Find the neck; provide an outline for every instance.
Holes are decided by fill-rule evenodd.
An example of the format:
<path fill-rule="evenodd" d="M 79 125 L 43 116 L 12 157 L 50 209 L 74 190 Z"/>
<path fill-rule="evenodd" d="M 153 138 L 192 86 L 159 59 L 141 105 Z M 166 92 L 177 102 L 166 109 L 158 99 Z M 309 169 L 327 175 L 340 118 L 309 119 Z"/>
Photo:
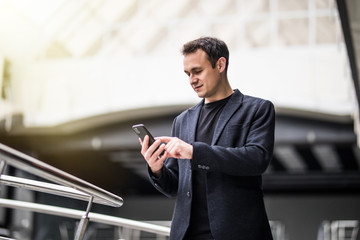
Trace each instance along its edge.
<path fill-rule="evenodd" d="M 224 99 L 225 98 L 230 96 L 234 92 L 230 85 L 227 81 L 227 84 L 220 88 L 215 96 L 214 96 L 210 98 L 205 98 L 205 103 L 208 103 Z"/>

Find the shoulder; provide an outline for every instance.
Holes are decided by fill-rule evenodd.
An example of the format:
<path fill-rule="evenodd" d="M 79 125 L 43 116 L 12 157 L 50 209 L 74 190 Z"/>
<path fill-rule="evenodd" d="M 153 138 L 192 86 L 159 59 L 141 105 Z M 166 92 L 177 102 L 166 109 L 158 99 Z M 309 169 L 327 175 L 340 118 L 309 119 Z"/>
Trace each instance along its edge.
<path fill-rule="evenodd" d="M 253 107 L 258 108 L 274 108 L 274 107 L 273 103 L 269 100 L 267 100 L 262 98 L 251 96 L 244 95 L 244 104 L 246 104 Z"/>
<path fill-rule="evenodd" d="M 270 116 L 275 114 L 274 106 L 272 102 L 263 98 L 242 94 L 239 90 L 235 90 L 234 97 L 233 95 L 232 101 L 232 105 L 237 107 L 237 111 L 248 116 L 248 117 L 252 119 L 260 117 L 265 115 Z"/>
<path fill-rule="evenodd" d="M 234 92 L 234 96 L 232 98 L 233 101 L 241 102 L 242 106 L 254 108 L 261 108 L 259 107 L 268 108 L 274 108 L 274 107 L 273 103 L 269 100 L 254 96 L 242 94 L 237 88 Z"/>
<path fill-rule="evenodd" d="M 194 113 L 201 109 L 202 104 L 203 106 L 203 101 L 200 101 L 199 103 L 185 110 L 178 115 L 177 116 L 175 119 L 176 120 L 181 120 Z"/>
<path fill-rule="evenodd" d="M 175 117 L 173 121 L 172 128 L 172 135 L 175 136 L 179 137 L 181 132 L 185 132 L 189 131 L 189 127 L 194 125 L 194 122 L 196 122 L 197 116 L 198 111 L 200 111 L 202 104 L 202 100 L 201 102 L 194 106 L 185 110 Z"/>

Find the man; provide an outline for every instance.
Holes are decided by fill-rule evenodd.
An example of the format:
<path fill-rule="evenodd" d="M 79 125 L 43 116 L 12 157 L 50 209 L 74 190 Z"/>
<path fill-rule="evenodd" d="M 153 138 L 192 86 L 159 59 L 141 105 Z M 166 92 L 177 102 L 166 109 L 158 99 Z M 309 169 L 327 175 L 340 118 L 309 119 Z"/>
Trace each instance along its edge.
<path fill-rule="evenodd" d="M 229 60 L 229 52 L 225 43 L 215 38 L 203 37 L 190 42 L 184 45 L 182 51 L 184 58 L 184 71 L 189 77 L 190 84 L 193 89 L 202 100 L 199 104 L 185 111 L 174 119 L 172 131 L 172 137 L 158 137 L 153 145 L 148 148 L 148 135 L 141 141 L 142 147 L 141 152 L 148 164 L 150 179 L 155 188 L 169 197 L 177 197 L 172 223 L 170 238 L 175 240 L 184 239 L 232 239 L 257 240 L 272 239 L 271 232 L 263 201 L 262 184 L 261 175 L 266 169 L 272 157 L 274 141 L 274 108 L 271 102 L 262 99 L 244 95 L 238 90 L 232 90 L 227 77 L 227 71 Z M 160 154 L 165 150 L 165 154 Z"/>

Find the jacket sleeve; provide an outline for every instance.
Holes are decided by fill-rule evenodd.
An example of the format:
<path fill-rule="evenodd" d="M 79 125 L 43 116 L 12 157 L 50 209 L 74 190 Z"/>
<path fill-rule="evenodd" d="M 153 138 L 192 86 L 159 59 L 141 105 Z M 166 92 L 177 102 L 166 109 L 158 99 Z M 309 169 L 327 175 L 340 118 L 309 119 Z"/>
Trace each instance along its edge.
<path fill-rule="evenodd" d="M 263 100 L 249 123 L 238 132 L 231 132 L 241 138 L 245 138 L 244 144 L 239 140 L 235 146 L 228 145 L 226 143 L 212 146 L 204 143 L 198 142 L 193 143 L 193 157 L 191 161 L 192 169 L 204 169 L 208 171 L 222 172 L 226 174 L 240 176 L 252 176 L 261 175 L 267 168 L 272 158 L 274 142 L 275 114 L 273 103 Z"/>
<path fill-rule="evenodd" d="M 148 172 L 150 179 L 150 181 L 155 188 L 162 193 L 168 197 L 176 197 L 178 188 L 179 174 L 178 164 L 178 160 L 174 158 L 167 158 L 162 168 L 161 176 L 158 178 L 152 174 L 152 173 L 149 166 L 148 168 Z M 173 123 L 172 130 L 172 136 L 174 136 L 175 132 L 176 118 Z"/>

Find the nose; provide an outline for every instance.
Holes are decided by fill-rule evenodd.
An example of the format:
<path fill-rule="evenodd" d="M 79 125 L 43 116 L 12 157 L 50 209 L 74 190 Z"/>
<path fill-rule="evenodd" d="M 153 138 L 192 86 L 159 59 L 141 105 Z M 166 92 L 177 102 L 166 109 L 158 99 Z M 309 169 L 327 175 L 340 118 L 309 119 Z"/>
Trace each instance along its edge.
<path fill-rule="evenodd" d="M 192 74 L 190 74 L 189 77 L 190 84 L 193 84 L 197 82 L 199 80 Z"/>

